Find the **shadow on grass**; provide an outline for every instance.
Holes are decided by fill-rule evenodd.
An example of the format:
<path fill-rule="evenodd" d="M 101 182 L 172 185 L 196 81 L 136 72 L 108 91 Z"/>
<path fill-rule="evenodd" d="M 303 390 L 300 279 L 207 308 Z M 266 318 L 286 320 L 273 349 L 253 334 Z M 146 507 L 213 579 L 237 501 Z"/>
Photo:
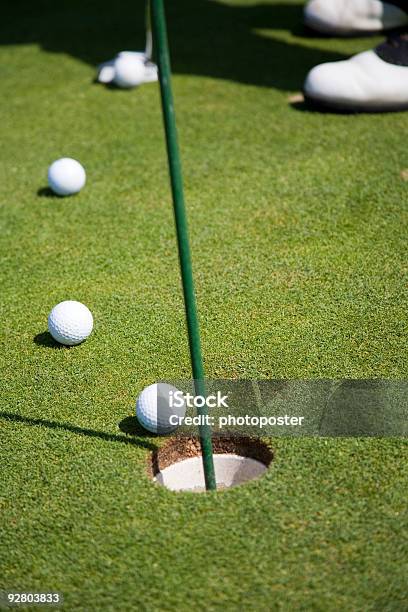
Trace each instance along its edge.
<path fill-rule="evenodd" d="M 348 109 L 340 107 L 328 105 L 316 102 L 308 101 L 299 102 L 290 102 L 290 106 L 295 110 L 303 112 L 313 113 L 321 115 L 344 115 L 342 116 L 371 115 L 375 114 L 377 115 L 395 113 L 395 110 L 371 109 L 359 110 Z M 396 112 L 404 112 L 403 108 Z"/>
<path fill-rule="evenodd" d="M 56 349 L 69 349 L 73 347 L 67 345 L 63 345 L 57 342 L 51 335 L 48 331 L 37 334 L 34 338 L 34 343 L 40 346 Z"/>
<path fill-rule="evenodd" d="M 119 429 L 124 433 L 135 436 L 144 436 L 148 435 L 154 437 L 157 435 L 153 433 L 147 434 L 140 424 L 135 416 L 128 416 L 122 420 L 119 424 Z"/>
<path fill-rule="evenodd" d="M 247 5 L 235 5 L 209 0 L 178 0 L 166 3 L 173 72 L 222 79 L 248 84 L 285 90 L 295 90 L 301 87 L 306 73 L 319 62 L 344 59 L 344 55 L 310 46 L 310 38 L 305 45 L 299 38 L 286 41 L 273 33 L 282 30 L 303 36 L 303 3 L 289 4 L 281 2 Z M 0 32 L 0 45 L 38 45 L 47 52 L 70 55 L 94 66 L 113 57 L 122 49 L 144 49 L 144 0 L 124 0 L 118 3 L 102 0 L 97 3 L 92 0 L 44 0 L 39 4 L 25 0 L 16 0 L 3 8 Z"/>
<path fill-rule="evenodd" d="M 48 187 L 43 187 L 37 190 L 37 196 L 47 198 L 53 198 L 58 199 L 61 197 L 56 194 Z"/>
<path fill-rule="evenodd" d="M 4 411 L 0 411 L 0 417 L 14 422 L 21 423 L 25 425 L 45 427 L 52 429 L 58 429 L 93 438 L 98 438 L 104 441 L 114 442 L 118 442 L 144 448 L 153 451 L 157 450 L 157 445 L 146 440 L 144 440 L 113 434 L 80 427 L 67 423 L 61 423 L 44 419 L 27 417 L 13 413 Z M 141 428 L 137 430 L 137 435 L 147 437 L 145 432 Z"/>
<path fill-rule="evenodd" d="M 302 112 L 331 115 L 345 115 L 343 116 L 351 115 L 364 114 L 360 112 L 347 109 L 337 108 L 328 106 L 317 102 L 313 102 L 309 100 L 290 102 L 290 106 L 295 110 Z"/>

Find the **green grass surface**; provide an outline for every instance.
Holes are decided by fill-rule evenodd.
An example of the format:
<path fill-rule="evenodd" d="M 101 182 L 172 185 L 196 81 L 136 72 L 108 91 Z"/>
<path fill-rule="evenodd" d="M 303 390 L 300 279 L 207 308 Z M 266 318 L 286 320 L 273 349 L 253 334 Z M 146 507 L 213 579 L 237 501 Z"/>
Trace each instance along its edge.
<path fill-rule="evenodd" d="M 151 84 L 132 91 L 117 91 L 92 84 L 96 65 L 122 49 L 143 48 L 143 4 L 82 1 L 29 3 L 19 0 L 3 9 L 0 40 L 1 353 L 0 588 L 63 591 L 66 610 L 182 610 L 186 609 L 323 610 L 407 610 L 406 441 L 395 439 L 333 439 L 273 440 L 277 458 L 266 477 L 247 486 L 215 495 L 175 495 L 150 484 L 145 472 L 147 456 L 161 441 L 122 433 L 117 424 L 134 411 L 134 399 L 142 387 L 158 379 L 190 377 L 158 89 Z M 371 47 L 380 39 L 333 40 L 303 36 L 299 2 L 189 2 L 182 0 L 168 5 L 176 101 L 206 369 L 209 378 L 406 377 L 407 267 L 407 184 L 400 175 L 408 166 L 406 139 L 408 114 L 346 116 L 310 112 L 290 104 L 290 97 L 300 90 L 306 71 L 320 61 L 338 59 Z M 95 331 L 87 343 L 72 349 L 56 348 L 45 334 L 49 310 L 65 298 L 85 302 L 95 316 Z M 87 187 L 73 199 L 44 196 L 47 165 L 60 156 L 74 156 L 87 167 Z"/>

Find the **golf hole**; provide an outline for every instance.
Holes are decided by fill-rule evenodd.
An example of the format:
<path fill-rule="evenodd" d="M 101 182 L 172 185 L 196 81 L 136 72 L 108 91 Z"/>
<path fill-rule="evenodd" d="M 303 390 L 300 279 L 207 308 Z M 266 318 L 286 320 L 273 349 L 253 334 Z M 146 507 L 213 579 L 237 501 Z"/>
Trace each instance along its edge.
<path fill-rule="evenodd" d="M 272 450 L 266 443 L 256 438 L 243 437 L 239 438 L 213 438 L 213 455 L 217 486 L 217 490 L 228 489 L 260 477 L 266 472 L 273 458 Z M 149 470 L 154 482 L 172 491 L 205 492 L 205 485 L 200 443 L 198 438 L 173 438 L 153 453 Z"/>

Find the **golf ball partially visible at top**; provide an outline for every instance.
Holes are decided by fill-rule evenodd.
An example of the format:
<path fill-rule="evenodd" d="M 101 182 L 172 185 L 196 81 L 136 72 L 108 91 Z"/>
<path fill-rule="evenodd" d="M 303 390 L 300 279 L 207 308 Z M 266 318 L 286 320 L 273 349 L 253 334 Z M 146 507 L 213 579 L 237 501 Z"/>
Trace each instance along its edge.
<path fill-rule="evenodd" d="M 76 345 L 82 342 L 91 334 L 93 327 L 93 316 L 89 309 L 83 304 L 76 301 L 68 300 L 57 304 L 52 310 L 48 318 L 48 328 L 49 332 L 54 339 L 61 344 L 71 346 Z"/>
<path fill-rule="evenodd" d="M 156 434 L 165 435 L 177 429 L 178 424 L 170 424 L 170 418 L 173 414 L 179 417 L 185 417 L 186 408 L 185 402 L 179 407 L 175 407 L 171 405 L 171 396 L 179 390 L 171 385 L 164 383 L 155 383 L 145 388 L 140 394 L 136 403 L 136 415 L 140 424 L 148 431 Z"/>
<path fill-rule="evenodd" d="M 86 182 L 86 174 L 84 168 L 77 160 L 70 158 L 60 158 L 52 163 L 48 170 L 48 180 L 49 186 L 57 195 L 64 196 L 72 195 L 78 193 L 84 186 Z"/>

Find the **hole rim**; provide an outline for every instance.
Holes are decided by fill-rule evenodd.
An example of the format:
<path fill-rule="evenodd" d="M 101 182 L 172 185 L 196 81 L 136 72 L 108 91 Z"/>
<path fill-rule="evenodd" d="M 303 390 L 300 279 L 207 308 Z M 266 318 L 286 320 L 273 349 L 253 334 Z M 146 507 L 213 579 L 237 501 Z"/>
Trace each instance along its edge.
<path fill-rule="evenodd" d="M 157 475 L 165 469 L 187 459 L 201 457 L 201 448 L 199 436 L 179 437 L 173 436 L 149 455 L 147 470 L 149 478 L 154 485 L 161 487 L 172 493 L 197 493 L 197 491 L 187 489 L 173 490 L 156 480 Z M 239 437 L 219 437 L 215 436 L 212 441 L 214 455 L 234 455 L 255 460 L 263 464 L 266 468 L 264 473 L 236 485 L 216 489 L 220 492 L 224 492 L 234 488 L 243 486 L 264 477 L 275 458 L 275 453 L 271 445 L 266 441 L 256 437 L 243 436 Z"/>

